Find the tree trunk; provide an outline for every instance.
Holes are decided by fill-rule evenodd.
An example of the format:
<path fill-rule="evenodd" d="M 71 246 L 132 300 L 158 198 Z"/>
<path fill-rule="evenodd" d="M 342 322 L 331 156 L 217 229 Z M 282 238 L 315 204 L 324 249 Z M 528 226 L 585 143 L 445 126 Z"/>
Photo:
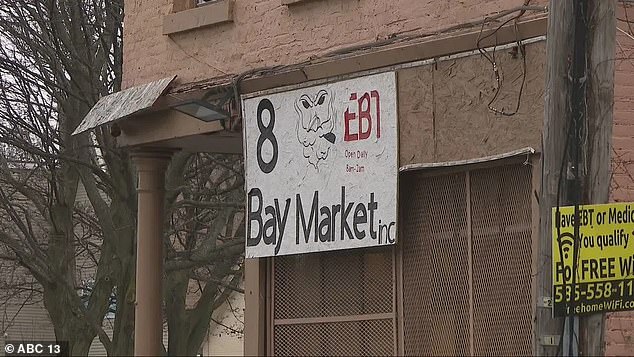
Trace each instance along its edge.
<path fill-rule="evenodd" d="M 179 271 L 166 276 L 165 293 L 166 315 L 168 323 L 168 355 L 173 356 L 184 355 L 188 355 L 188 345 L 190 329 L 187 316 L 186 305 L 187 294 L 189 279 L 189 275 L 187 271 Z"/>
<path fill-rule="evenodd" d="M 91 344 L 96 335 L 93 328 L 86 325 L 86 320 L 81 318 L 82 314 L 77 310 L 72 308 L 77 302 L 68 294 L 68 290 L 60 284 L 55 283 L 44 287 L 44 304 L 48 312 L 52 322 L 57 341 L 68 341 L 70 355 L 77 356 L 87 356 Z"/>
<path fill-rule="evenodd" d="M 113 200 L 111 207 L 113 214 L 113 225 L 119 228 L 117 236 L 107 236 L 106 240 L 116 252 L 116 264 L 117 268 L 116 281 L 116 310 L 114 328 L 112 340 L 113 348 L 112 354 L 116 356 L 127 355 L 132 355 L 134 347 L 135 296 L 136 256 L 136 211 L 130 208 L 136 206 L 135 196 L 128 196 L 126 201 Z M 122 181 L 120 188 L 122 192 L 128 191 L 124 188 Z"/>
<path fill-rule="evenodd" d="M 116 296 L 117 301 L 114 328 L 112 340 L 113 348 L 112 355 L 116 356 L 133 355 L 134 344 L 135 288 L 135 268 L 133 261 L 127 261 L 123 266 L 123 273 L 119 280 Z"/>

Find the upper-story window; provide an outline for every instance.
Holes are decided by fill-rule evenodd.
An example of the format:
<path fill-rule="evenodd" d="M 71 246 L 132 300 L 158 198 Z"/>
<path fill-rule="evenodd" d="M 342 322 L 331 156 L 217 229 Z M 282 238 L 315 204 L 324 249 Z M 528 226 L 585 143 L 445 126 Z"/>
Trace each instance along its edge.
<path fill-rule="evenodd" d="M 198 6 L 205 5 L 211 3 L 218 2 L 218 0 L 196 0 L 196 5 Z"/>

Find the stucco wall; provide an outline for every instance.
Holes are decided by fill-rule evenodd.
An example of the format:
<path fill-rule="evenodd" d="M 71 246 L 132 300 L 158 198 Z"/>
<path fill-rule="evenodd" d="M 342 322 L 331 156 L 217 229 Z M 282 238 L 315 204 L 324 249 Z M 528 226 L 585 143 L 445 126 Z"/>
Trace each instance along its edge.
<path fill-rule="evenodd" d="M 463 23 L 473 19 L 479 19 L 489 14 L 522 5 L 523 0 L 473 0 L 451 1 L 416 0 L 315 0 L 300 3 L 289 7 L 281 4 L 281 0 L 235 0 L 233 22 L 171 35 L 162 35 L 164 16 L 172 11 L 172 0 L 125 0 L 126 14 L 124 30 L 124 87 L 141 84 L 176 73 L 182 82 L 194 81 L 266 66 L 297 63 L 342 47 L 384 39 L 392 34 L 415 29 L 432 30 Z M 546 0 L 535 0 L 531 3 L 546 3 Z"/>

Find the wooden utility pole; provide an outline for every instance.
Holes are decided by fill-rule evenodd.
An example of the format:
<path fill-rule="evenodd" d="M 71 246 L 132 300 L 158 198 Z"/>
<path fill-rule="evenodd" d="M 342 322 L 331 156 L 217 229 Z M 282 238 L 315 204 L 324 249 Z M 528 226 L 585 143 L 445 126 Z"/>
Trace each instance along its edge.
<path fill-rule="evenodd" d="M 535 349 L 536 354 L 542 356 L 553 356 L 561 354 L 560 345 L 563 333 L 563 318 L 552 318 L 552 311 L 544 301 L 553 298 L 551 265 L 552 249 L 551 233 L 552 217 L 551 209 L 561 203 L 557 196 L 562 197 L 564 191 L 560 186 L 560 170 L 566 158 L 564 156 L 569 120 L 568 109 L 570 85 L 567 75 L 570 69 L 572 50 L 571 46 L 574 33 L 574 14 L 572 1 L 550 0 L 547 36 L 547 55 L 545 101 L 545 111 L 542 138 L 542 173 L 541 192 L 539 201 L 540 209 L 540 233 L 536 296 Z M 564 176 L 561 182 L 565 182 Z"/>
<path fill-rule="evenodd" d="M 563 346 L 564 318 L 552 318 L 552 312 L 545 302 L 552 294 L 551 258 L 552 254 L 552 208 L 558 206 L 607 202 L 610 179 L 610 164 L 614 75 L 615 31 L 614 0 L 576 0 L 572 1 L 550 0 L 547 38 L 547 58 L 544 125 L 543 130 L 542 180 L 540 199 L 540 236 L 536 293 L 535 352 L 539 355 L 569 355 L 571 346 Z M 570 319 L 567 328 L 573 328 L 569 336 L 578 335 L 582 355 L 601 355 L 603 345 L 603 314 L 582 317 L 580 332 L 576 331 L 574 319 Z M 568 340 L 573 342 L 577 340 L 576 336 Z"/>
<path fill-rule="evenodd" d="M 588 203 L 608 203 L 611 172 L 612 135 L 613 115 L 616 27 L 615 0 L 589 0 L 588 5 L 588 38 L 587 48 L 588 52 L 587 79 L 587 134 L 584 149 L 585 166 L 586 170 L 585 175 L 584 190 L 582 200 Z M 580 341 L 581 353 L 586 356 L 603 355 L 604 314 L 596 314 L 581 318 Z"/>

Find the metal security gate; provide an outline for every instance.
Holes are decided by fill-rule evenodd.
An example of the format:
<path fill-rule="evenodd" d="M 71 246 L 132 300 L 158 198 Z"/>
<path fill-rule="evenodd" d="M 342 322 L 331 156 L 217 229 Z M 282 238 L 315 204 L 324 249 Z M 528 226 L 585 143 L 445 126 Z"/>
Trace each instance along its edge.
<path fill-rule="evenodd" d="M 427 173 L 409 173 L 404 175 L 401 186 L 402 230 L 401 238 L 402 280 L 402 347 L 406 355 L 531 355 L 531 267 L 532 263 L 531 238 L 531 167 L 520 164 L 432 176 Z"/>
<path fill-rule="evenodd" d="M 531 272 L 532 260 L 531 227 L 531 173 L 530 166 L 516 165 L 472 172 L 470 176 L 471 218 L 473 249 L 473 346 L 475 355 L 532 355 L 531 340 L 532 317 Z"/>
<path fill-rule="evenodd" d="M 421 171 L 402 174 L 400 184 L 400 243 L 394 248 L 373 248 L 277 257 L 271 260 L 269 287 L 269 353 L 276 355 L 310 356 L 323 355 L 531 355 L 532 282 L 531 165 L 515 164 L 479 169 L 451 168 L 451 173 Z"/>
<path fill-rule="evenodd" d="M 406 182 L 400 187 L 408 187 L 408 192 L 403 194 L 403 231 L 402 237 L 403 300 L 404 352 L 409 355 L 469 355 L 469 289 L 467 216 L 466 187 L 464 174 L 420 178 L 415 174 L 407 177 Z"/>
<path fill-rule="evenodd" d="M 271 292 L 272 301 L 271 352 L 275 355 L 304 356 L 363 355 L 392 355 L 396 353 L 396 318 L 394 249 L 378 248 L 277 257 L 273 260 Z"/>

